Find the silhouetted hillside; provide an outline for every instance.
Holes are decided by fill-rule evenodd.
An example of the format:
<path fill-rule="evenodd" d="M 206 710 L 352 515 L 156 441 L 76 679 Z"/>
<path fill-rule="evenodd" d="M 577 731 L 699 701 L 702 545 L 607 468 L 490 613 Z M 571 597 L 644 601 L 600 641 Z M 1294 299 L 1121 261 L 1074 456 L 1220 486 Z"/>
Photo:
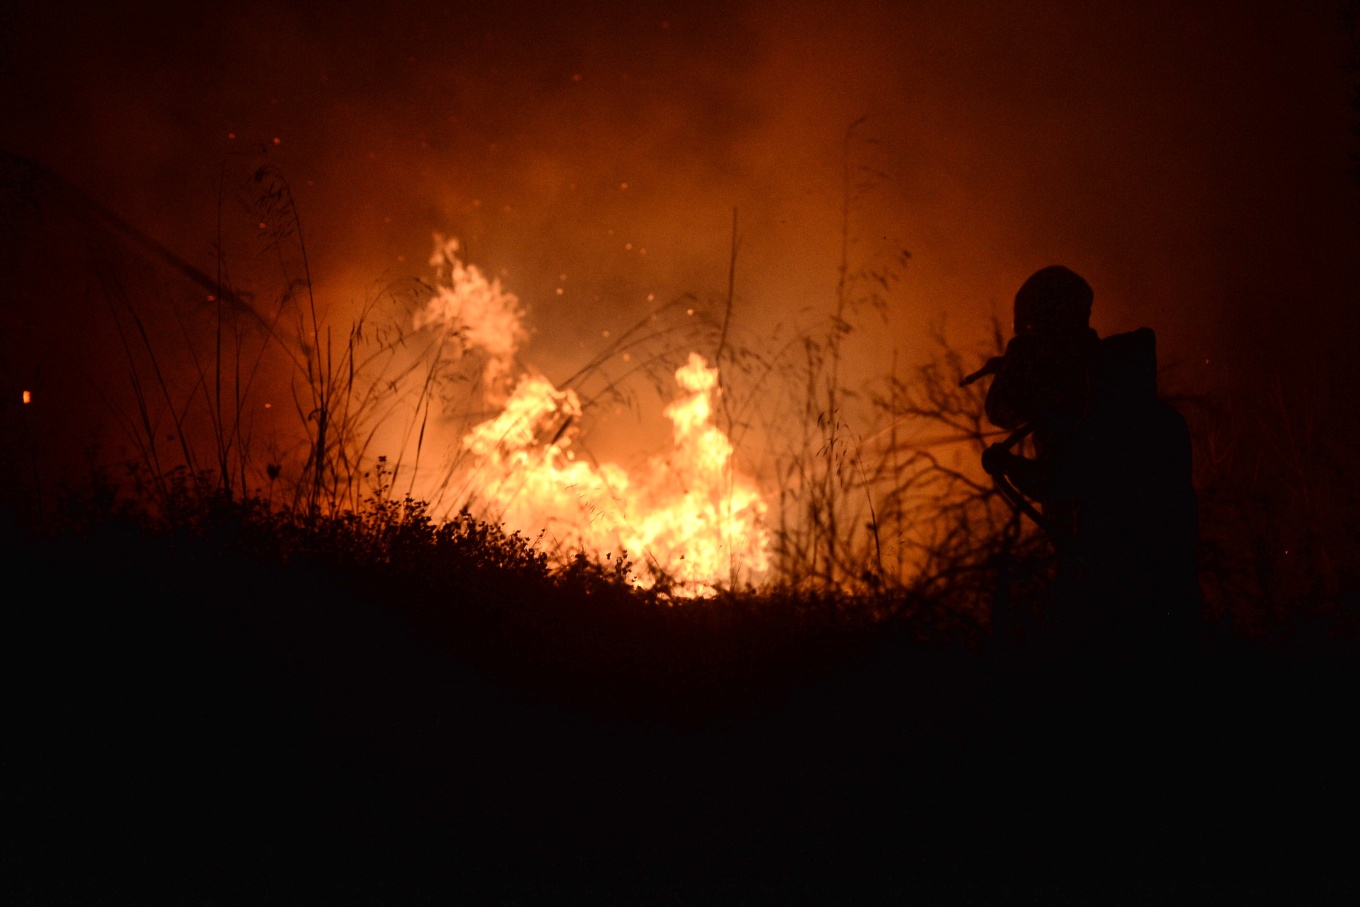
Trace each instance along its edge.
<path fill-rule="evenodd" d="M 1187 662 L 1052 660 L 1035 649 L 952 642 L 921 606 L 880 622 L 817 598 L 724 599 L 671 607 L 634 592 L 597 568 L 581 567 L 574 581 L 552 576 L 492 533 L 438 576 L 416 568 L 420 555 L 365 557 L 332 536 L 265 545 L 258 528 L 225 520 L 206 531 L 161 531 L 114 519 L 58 539 L 12 543 L 8 570 L 21 579 L 6 611 L 5 659 L 11 718 L 6 736 L 7 900 L 13 903 L 94 902 L 351 903 L 842 903 L 1159 902 L 1171 892 L 1204 904 L 1275 898 L 1337 904 L 1353 894 L 1356 745 L 1347 725 L 1357 671 L 1353 657 L 1255 647 L 1221 637 Z"/>

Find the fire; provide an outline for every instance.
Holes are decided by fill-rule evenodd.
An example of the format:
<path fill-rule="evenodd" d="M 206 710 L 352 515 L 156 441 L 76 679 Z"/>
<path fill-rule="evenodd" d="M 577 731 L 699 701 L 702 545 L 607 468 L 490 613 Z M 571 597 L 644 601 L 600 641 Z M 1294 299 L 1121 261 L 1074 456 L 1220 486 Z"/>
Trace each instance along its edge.
<path fill-rule="evenodd" d="M 447 238 L 435 234 L 436 246 L 429 263 L 436 271 L 436 293 L 414 317 L 414 329 L 432 328 L 445 332 L 461 347 L 461 351 L 479 350 L 487 356 L 483 379 L 488 395 L 495 398 L 511 373 L 515 354 L 527 335 L 522 322 L 524 310 L 517 296 L 505 290 L 498 278 L 489 279 L 477 266 L 464 263 L 458 255 L 460 246 L 457 238 Z"/>
<path fill-rule="evenodd" d="M 672 448 L 633 473 L 614 463 L 595 464 L 575 452 L 583 407 L 574 389 L 558 389 L 541 374 L 520 373 L 500 412 L 463 434 L 465 500 L 482 515 L 533 537 L 541 532 L 555 550 L 564 554 L 580 551 L 597 558 L 627 555 L 642 568 L 638 582 L 649 586 L 664 576 L 677 582 L 677 591 L 692 596 L 712 595 L 717 587 L 762 575 L 768 570 L 766 505 L 754 483 L 734 469 L 732 442 L 713 421 L 715 397 L 720 393 L 717 371 L 696 352 L 674 373 L 680 395 L 663 410 L 672 424 Z M 431 262 L 440 270 L 440 290 L 417 315 L 416 326 L 457 331 L 467 348 L 478 347 L 488 355 L 488 382 L 508 378 L 516 347 L 526 334 L 519 321 L 524 312 L 516 297 L 457 259 L 457 242 L 444 241 Z"/>
<path fill-rule="evenodd" d="M 676 374 L 677 384 L 687 393 L 664 410 L 673 427 L 673 448 L 668 456 L 654 456 L 641 475 L 633 475 L 615 463 L 596 465 L 577 457 L 571 448 L 582 406 L 573 390 L 558 390 L 542 376 L 526 375 L 520 379 L 501 414 L 470 429 L 461 442 L 476 463 L 469 472 L 476 502 L 497 520 L 526 533 L 545 532 L 555 545 L 598 557 L 627 552 L 647 568 L 641 582 L 648 586 L 662 574 L 678 581 L 684 594 L 709 595 L 721 584 L 768 571 L 768 536 L 763 522 L 767 506 L 752 483 L 732 470 L 732 445 L 723 432 L 711 423 L 712 397 L 717 391 L 717 371 L 694 352 Z"/>
<path fill-rule="evenodd" d="M 664 412 L 673 424 L 674 449 L 669 461 L 654 459 L 652 475 L 660 494 L 651 496 L 657 505 L 639 516 L 632 540 L 652 557 L 664 556 L 671 576 L 709 589 L 716 580 L 735 577 L 738 565 L 758 574 L 768 570 L 767 548 L 768 538 L 763 524 L 766 506 L 757 489 L 747 478 L 735 474 L 732 468 L 733 447 L 725 434 L 711 422 L 713 396 L 718 390 L 718 368 L 709 368 L 702 356 L 691 352 L 687 364 L 676 371 L 677 384 L 690 395 L 671 403 Z"/>

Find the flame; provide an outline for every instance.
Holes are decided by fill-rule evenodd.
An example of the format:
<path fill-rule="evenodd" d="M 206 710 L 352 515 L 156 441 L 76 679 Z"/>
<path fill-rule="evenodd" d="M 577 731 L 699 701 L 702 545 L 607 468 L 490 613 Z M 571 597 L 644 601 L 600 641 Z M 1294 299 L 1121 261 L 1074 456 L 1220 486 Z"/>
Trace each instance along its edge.
<path fill-rule="evenodd" d="M 557 546 L 599 557 L 627 552 L 645 568 L 638 584 L 648 586 L 664 575 L 677 582 L 680 595 L 712 595 L 718 586 L 768 571 L 768 536 L 763 522 L 767 506 L 752 483 L 732 470 L 732 444 L 711 421 L 718 371 L 693 352 L 675 376 L 685 395 L 664 409 L 673 426 L 673 448 L 668 457 L 654 456 L 639 477 L 612 463 L 596 465 L 577 458 L 571 448 L 582 406 L 572 389 L 560 390 L 538 375 L 523 375 L 500 414 L 474 427 L 462 440 L 476 464 L 471 473 L 479 503 L 510 528 L 527 533 L 545 532 Z"/>
<path fill-rule="evenodd" d="M 512 370 L 514 357 L 521 342 L 528 337 L 523 324 L 524 309 L 516 295 L 504 289 L 499 278 L 489 279 L 477 266 L 464 263 L 458 255 L 460 245 L 458 239 L 435 234 L 435 248 L 429 262 L 436 271 L 436 292 L 413 317 L 414 329 L 435 328 L 453 340 L 463 353 L 477 349 L 486 356 L 483 380 L 488 397 L 498 398 Z"/>
<path fill-rule="evenodd" d="M 735 580 L 739 565 L 757 574 L 768 571 L 768 539 L 764 524 L 766 506 L 754 484 L 732 470 L 733 445 L 721 429 L 711 423 L 713 397 L 718 391 L 718 368 L 709 368 L 703 357 L 691 351 L 687 364 L 676 371 L 676 381 L 690 396 L 671 403 L 664 412 L 673 425 L 674 450 L 668 461 L 654 459 L 652 475 L 661 497 L 647 513 L 639 515 L 631 540 L 664 565 L 669 575 L 708 591 L 721 579 Z"/>

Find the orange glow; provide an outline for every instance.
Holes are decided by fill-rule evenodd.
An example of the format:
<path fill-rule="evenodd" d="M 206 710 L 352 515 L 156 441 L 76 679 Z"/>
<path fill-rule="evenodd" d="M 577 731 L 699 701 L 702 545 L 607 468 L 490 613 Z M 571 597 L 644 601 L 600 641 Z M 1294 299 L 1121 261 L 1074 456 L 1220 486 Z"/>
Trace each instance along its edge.
<path fill-rule="evenodd" d="M 26 405 L 32 403 L 32 393 L 28 390 L 22 390 L 22 403 Z"/>
<path fill-rule="evenodd" d="M 679 395 L 663 410 L 672 425 L 672 447 L 633 472 L 613 463 L 594 464 L 573 449 L 584 408 L 573 388 L 557 389 L 547 378 L 535 373 L 512 374 L 516 351 L 527 334 L 521 322 L 524 311 L 517 297 L 458 257 L 458 241 L 439 237 L 431 263 L 439 272 L 436 293 L 414 317 L 414 327 L 442 331 L 466 350 L 476 349 L 487 356 L 484 379 L 489 398 L 506 388 L 498 414 L 468 429 L 459 442 L 466 456 L 460 478 L 466 492 L 461 496 L 477 514 L 533 538 L 541 534 L 553 553 L 569 556 L 579 550 L 596 559 L 625 552 L 638 566 L 638 583 L 648 587 L 664 575 L 678 582 L 678 593 L 688 596 L 711 596 L 718 586 L 758 578 L 769 570 L 765 504 L 754 483 L 734 470 L 732 442 L 712 421 L 719 374 L 696 352 L 674 373 Z"/>

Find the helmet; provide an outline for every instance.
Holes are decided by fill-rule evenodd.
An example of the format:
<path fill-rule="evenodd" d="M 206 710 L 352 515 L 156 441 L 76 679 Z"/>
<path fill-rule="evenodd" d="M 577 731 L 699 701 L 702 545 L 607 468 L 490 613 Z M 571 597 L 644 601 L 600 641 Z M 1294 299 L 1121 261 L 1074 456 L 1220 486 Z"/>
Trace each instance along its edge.
<path fill-rule="evenodd" d="M 1063 266 L 1052 266 L 1039 270 L 1027 279 L 1016 294 L 1014 306 L 1014 331 L 1017 337 L 1035 334 L 1069 333 L 1089 328 L 1089 319 L 1093 298 L 1093 291 L 1087 282 L 1076 273 Z"/>

